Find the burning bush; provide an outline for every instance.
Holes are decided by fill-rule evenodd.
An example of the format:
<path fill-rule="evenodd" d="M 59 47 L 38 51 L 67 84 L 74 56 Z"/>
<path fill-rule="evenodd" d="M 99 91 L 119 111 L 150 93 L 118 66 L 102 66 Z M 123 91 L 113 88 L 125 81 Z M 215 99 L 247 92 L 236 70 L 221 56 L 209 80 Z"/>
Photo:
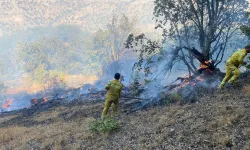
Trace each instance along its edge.
<path fill-rule="evenodd" d="M 48 100 L 47 97 L 42 97 L 44 98 L 38 98 L 40 99 L 35 98 L 31 100 L 31 103 L 32 105 L 45 103 L 49 101 Z"/>

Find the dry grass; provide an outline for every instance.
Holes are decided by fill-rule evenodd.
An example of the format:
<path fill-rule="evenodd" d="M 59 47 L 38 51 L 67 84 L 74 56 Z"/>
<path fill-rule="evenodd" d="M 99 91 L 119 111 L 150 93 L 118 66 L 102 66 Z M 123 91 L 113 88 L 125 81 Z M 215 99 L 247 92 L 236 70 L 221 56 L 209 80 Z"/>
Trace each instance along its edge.
<path fill-rule="evenodd" d="M 250 95 L 250 85 L 246 85 L 248 86 L 244 86 L 243 90 L 249 97 Z"/>
<path fill-rule="evenodd" d="M 0 123 L 3 122 L 5 122 L 14 118 L 18 117 L 18 115 L 11 115 L 7 117 L 0 117 Z"/>
<path fill-rule="evenodd" d="M 250 106 L 249 95 L 242 88 L 237 90 L 219 91 L 215 94 L 202 97 L 196 104 L 189 104 L 181 106 L 177 105 L 172 105 L 161 107 L 153 107 L 146 110 L 134 112 L 136 113 L 125 114 L 121 104 L 117 119 L 119 120 L 120 127 L 115 133 L 107 134 L 99 134 L 91 133 L 88 129 L 89 123 L 100 117 L 103 103 L 84 104 L 80 103 L 73 106 L 59 106 L 44 112 L 35 113 L 31 116 L 23 117 L 22 114 L 7 115 L 1 116 L 0 123 L 0 149 L 51 149 L 55 150 L 80 149 L 92 149 L 96 150 L 101 149 L 139 149 L 143 150 L 148 149 L 174 149 L 178 150 L 189 149 L 226 149 L 232 146 L 232 149 L 239 150 L 237 149 L 249 150 L 250 140 L 250 115 L 249 110 Z"/>
<path fill-rule="evenodd" d="M 62 147 L 69 146 L 71 146 L 67 148 L 77 148 L 77 144 L 72 146 L 69 140 L 74 140 L 77 142 L 81 142 L 81 140 L 86 140 L 92 137 L 92 134 L 88 132 L 88 124 L 95 119 L 91 118 L 84 118 L 79 122 L 73 122 L 75 121 L 65 122 L 64 120 L 60 119 L 56 120 L 56 122 L 51 124 L 45 125 L 39 125 L 31 127 L 16 126 L 12 127 L 8 127 L 0 128 L 0 137 L 1 145 L 0 149 L 29 149 L 37 146 L 43 149 L 62 149 Z M 54 113 L 53 111 L 52 114 Z M 48 118 L 47 116 L 46 119 Z"/>

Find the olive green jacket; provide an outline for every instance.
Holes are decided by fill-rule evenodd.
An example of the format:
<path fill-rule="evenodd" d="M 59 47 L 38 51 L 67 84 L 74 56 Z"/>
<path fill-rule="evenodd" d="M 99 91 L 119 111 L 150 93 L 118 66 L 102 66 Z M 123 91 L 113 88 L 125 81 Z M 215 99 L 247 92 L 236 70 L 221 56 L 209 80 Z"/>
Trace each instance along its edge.
<path fill-rule="evenodd" d="M 111 80 L 105 88 L 107 91 L 106 98 L 107 100 L 118 101 L 120 97 L 121 92 L 123 85 L 118 81 L 120 80 L 112 80 L 112 82 Z"/>
<path fill-rule="evenodd" d="M 230 63 L 236 66 L 237 67 L 238 67 L 243 64 L 244 64 L 244 58 L 247 54 L 246 50 L 244 49 L 240 50 L 239 50 L 234 53 L 228 60 L 227 63 Z"/>

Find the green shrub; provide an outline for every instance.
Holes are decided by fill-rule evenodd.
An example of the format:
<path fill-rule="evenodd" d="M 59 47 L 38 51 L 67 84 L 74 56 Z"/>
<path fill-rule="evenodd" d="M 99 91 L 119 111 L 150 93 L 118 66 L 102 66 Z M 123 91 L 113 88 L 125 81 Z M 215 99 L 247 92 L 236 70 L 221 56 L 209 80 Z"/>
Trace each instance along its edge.
<path fill-rule="evenodd" d="M 179 103 L 183 100 L 182 99 L 181 95 L 176 92 L 174 93 L 173 93 L 169 95 L 168 94 L 165 101 L 166 105 L 168 105 L 173 103 L 177 103 L 175 102 Z"/>
<path fill-rule="evenodd" d="M 54 88 L 65 89 L 67 87 L 66 80 L 65 81 L 66 76 L 65 74 L 56 70 L 53 70 L 48 72 L 47 81 L 49 82 L 52 89 Z"/>
<path fill-rule="evenodd" d="M 115 131 L 118 127 L 119 126 L 117 121 L 113 118 L 109 117 L 104 119 L 98 120 L 96 120 L 90 123 L 89 125 L 89 129 L 91 132 L 100 133 L 109 133 Z"/>

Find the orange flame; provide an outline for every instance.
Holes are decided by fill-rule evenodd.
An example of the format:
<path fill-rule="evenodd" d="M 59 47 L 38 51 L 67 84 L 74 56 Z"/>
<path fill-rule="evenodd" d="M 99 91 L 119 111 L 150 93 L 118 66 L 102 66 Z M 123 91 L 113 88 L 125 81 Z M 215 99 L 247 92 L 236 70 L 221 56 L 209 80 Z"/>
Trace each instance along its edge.
<path fill-rule="evenodd" d="M 205 82 L 205 80 L 203 76 L 201 75 L 199 75 L 199 76 L 194 79 L 196 80 L 192 80 L 188 77 L 183 77 L 184 81 L 182 81 L 180 85 L 172 89 L 175 91 L 179 90 L 179 89 L 187 86 L 188 85 L 195 86 L 199 83 L 197 82 Z"/>
<path fill-rule="evenodd" d="M 9 99 L 6 103 L 3 104 L 2 108 L 6 109 L 7 108 L 11 106 L 13 102 L 13 99 Z"/>
<path fill-rule="evenodd" d="M 38 102 L 36 98 L 35 98 L 31 100 L 32 105 L 33 104 L 37 104 Z"/>
<path fill-rule="evenodd" d="M 49 100 L 45 97 L 43 97 L 44 102 L 47 102 Z"/>
<path fill-rule="evenodd" d="M 204 82 L 205 80 L 203 77 L 199 76 L 196 78 L 199 82 Z"/>

